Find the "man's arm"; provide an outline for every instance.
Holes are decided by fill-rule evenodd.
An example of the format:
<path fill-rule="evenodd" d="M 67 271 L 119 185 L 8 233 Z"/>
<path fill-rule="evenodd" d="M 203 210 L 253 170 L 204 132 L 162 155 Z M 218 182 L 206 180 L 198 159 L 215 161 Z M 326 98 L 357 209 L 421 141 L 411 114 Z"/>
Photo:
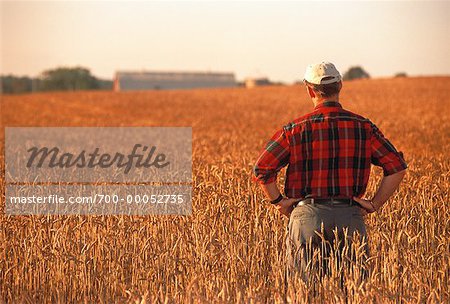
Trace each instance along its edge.
<path fill-rule="evenodd" d="M 397 151 L 390 141 L 386 139 L 380 130 L 372 123 L 371 150 L 372 148 L 371 162 L 375 165 L 382 167 L 383 169 L 384 176 L 372 200 L 366 200 L 357 198 L 353 198 L 369 213 L 375 212 L 380 209 L 382 206 L 392 195 L 398 188 L 406 172 L 407 166 L 402 153 Z"/>
<path fill-rule="evenodd" d="M 260 183 L 261 188 L 263 191 L 266 197 L 271 201 L 273 201 L 278 198 L 281 193 L 279 190 L 277 185 L 276 182 L 271 182 L 273 183 L 265 184 Z"/>
<path fill-rule="evenodd" d="M 380 209 L 383 204 L 389 199 L 398 188 L 400 184 L 406 173 L 406 168 L 405 170 L 398 172 L 388 176 L 384 176 L 376 193 L 372 201 L 373 205 L 374 205 L 376 210 Z"/>
<path fill-rule="evenodd" d="M 270 201 L 274 201 L 281 195 L 276 183 L 277 178 L 277 174 L 282 167 L 286 166 L 289 161 L 290 152 L 289 147 L 289 143 L 286 135 L 282 129 L 273 135 L 261 153 L 254 167 L 255 180 L 259 183 L 265 195 Z M 291 212 L 292 206 L 295 200 L 283 198 L 280 202 L 274 205 L 276 209 L 286 216 Z"/>
<path fill-rule="evenodd" d="M 290 216 L 289 215 L 292 211 L 293 208 L 292 205 L 299 200 L 295 199 L 284 198 L 278 203 L 273 206 L 281 213 L 286 216 Z M 271 201 L 273 201 L 278 198 L 281 194 L 275 182 L 272 183 L 266 184 L 260 184 L 261 187 L 267 198 Z"/>
<path fill-rule="evenodd" d="M 400 184 L 406 173 L 406 168 L 405 170 L 392 174 L 393 175 L 384 176 L 380 184 L 376 193 L 371 201 L 370 200 L 360 199 L 355 197 L 354 200 L 361 204 L 361 206 L 365 209 L 367 213 L 371 213 L 376 211 L 380 209 L 383 205 L 393 194 L 398 188 Z"/>

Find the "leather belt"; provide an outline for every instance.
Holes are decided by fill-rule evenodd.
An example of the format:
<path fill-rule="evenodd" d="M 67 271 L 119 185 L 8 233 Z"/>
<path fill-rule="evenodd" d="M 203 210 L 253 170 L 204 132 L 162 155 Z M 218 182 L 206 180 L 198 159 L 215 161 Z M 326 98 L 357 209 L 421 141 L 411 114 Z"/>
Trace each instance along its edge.
<path fill-rule="evenodd" d="M 354 205 L 358 205 L 360 204 L 350 198 L 306 198 L 294 204 L 294 208 L 298 206 L 313 204 L 311 205 L 317 204 L 338 205 L 347 205 L 351 206 Z"/>

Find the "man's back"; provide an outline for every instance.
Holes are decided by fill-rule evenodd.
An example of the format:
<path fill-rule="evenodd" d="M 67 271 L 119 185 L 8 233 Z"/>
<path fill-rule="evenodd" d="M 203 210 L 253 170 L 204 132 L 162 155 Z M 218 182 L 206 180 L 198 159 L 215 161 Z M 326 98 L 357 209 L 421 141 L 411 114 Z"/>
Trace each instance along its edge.
<path fill-rule="evenodd" d="M 399 153 L 370 120 L 346 110 L 337 102 L 327 101 L 316 106 L 314 111 L 295 120 L 287 125 L 275 134 L 256 164 L 255 173 L 259 179 L 271 178 L 283 166 L 288 165 L 286 174 L 285 195 L 292 198 L 319 197 L 329 197 L 344 198 L 359 197 L 365 192 L 369 177 L 371 163 L 382 166 L 386 176 L 405 169 L 406 165 Z"/>

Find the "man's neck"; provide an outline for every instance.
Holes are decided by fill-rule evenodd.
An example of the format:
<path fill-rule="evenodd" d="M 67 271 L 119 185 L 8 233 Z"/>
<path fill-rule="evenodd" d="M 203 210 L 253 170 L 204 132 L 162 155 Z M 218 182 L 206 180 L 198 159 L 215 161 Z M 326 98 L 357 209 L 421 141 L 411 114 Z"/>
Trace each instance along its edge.
<path fill-rule="evenodd" d="M 318 98 L 316 97 L 312 99 L 312 101 L 314 105 L 314 107 L 316 107 L 321 104 L 327 101 L 332 101 L 339 102 L 339 95 L 334 95 L 329 97 L 323 98 Z"/>

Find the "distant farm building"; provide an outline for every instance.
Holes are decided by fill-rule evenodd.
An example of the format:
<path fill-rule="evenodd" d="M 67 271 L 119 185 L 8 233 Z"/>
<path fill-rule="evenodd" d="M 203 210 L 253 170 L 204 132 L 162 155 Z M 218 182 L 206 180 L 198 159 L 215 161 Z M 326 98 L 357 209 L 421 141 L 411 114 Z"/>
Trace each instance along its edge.
<path fill-rule="evenodd" d="M 245 81 L 245 87 L 247 88 L 251 88 L 259 86 L 265 86 L 270 85 L 272 84 L 268 78 L 247 78 Z"/>
<path fill-rule="evenodd" d="M 235 77 L 233 73 L 201 72 L 116 72 L 114 83 L 114 91 L 147 90 L 159 90 L 182 89 L 226 87 L 235 87 L 236 85 Z"/>

